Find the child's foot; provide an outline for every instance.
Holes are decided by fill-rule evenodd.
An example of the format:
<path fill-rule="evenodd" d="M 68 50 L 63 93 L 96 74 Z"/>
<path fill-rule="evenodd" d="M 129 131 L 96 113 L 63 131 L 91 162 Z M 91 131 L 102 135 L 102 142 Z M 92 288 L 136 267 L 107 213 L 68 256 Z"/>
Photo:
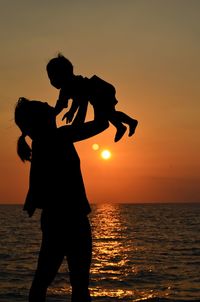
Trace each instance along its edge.
<path fill-rule="evenodd" d="M 117 130 L 114 141 L 116 142 L 120 140 L 126 131 L 127 128 L 125 127 L 127 126 L 121 125 L 119 129 L 118 127 Z"/>
<path fill-rule="evenodd" d="M 129 137 L 133 135 L 138 124 L 138 121 L 133 119 L 131 123 L 129 125 L 129 136 L 128 134 Z"/>

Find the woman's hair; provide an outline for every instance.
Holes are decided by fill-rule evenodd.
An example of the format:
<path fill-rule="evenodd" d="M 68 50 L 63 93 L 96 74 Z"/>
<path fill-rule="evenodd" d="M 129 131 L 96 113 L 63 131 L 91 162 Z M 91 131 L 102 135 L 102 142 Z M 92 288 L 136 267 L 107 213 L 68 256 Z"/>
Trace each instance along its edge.
<path fill-rule="evenodd" d="M 44 135 L 49 129 L 56 127 L 55 116 L 55 112 L 54 108 L 50 106 L 45 102 L 38 101 L 34 100 L 29 100 L 23 97 L 20 97 L 17 103 L 15 108 L 14 119 L 16 124 L 20 129 L 22 133 L 18 141 L 17 148 L 17 152 L 22 161 L 31 160 L 31 153 L 32 153 L 31 149 L 27 143 L 24 137 L 29 136 L 32 140 L 37 139 Z"/>
<path fill-rule="evenodd" d="M 25 138 L 27 134 L 27 126 L 28 118 L 27 112 L 29 109 L 30 101 L 27 99 L 23 97 L 20 97 L 16 105 L 15 110 L 15 114 L 14 116 L 15 122 L 22 132 L 22 134 L 19 138 L 17 144 L 17 153 L 20 158 L 23 162 L 27 161 L 31 161 L 31 159 L 32 151 L 30 147 L 27 143 L 25 139 Z"/>
<path fill-rule="evenodd" d="M 73 66 L 71 62 L 60 53 L 59 53 L 57 57 L 54 58 L 49 61 L 46 67 L 48 75 L 53 73 L 53 74 L 57 73 L 68 74 L 71 76 L 73 75 Z"/>
<path fill-rule="evenodd" d="M 20 158 L 23 162 L 27 161 L 31 161 L 32 151 L 32 150 L 28 144 L 27 143 L 25 139 L 25 136 L 22 134 L 19 138 L 17 142 L 17 153 Z"/>

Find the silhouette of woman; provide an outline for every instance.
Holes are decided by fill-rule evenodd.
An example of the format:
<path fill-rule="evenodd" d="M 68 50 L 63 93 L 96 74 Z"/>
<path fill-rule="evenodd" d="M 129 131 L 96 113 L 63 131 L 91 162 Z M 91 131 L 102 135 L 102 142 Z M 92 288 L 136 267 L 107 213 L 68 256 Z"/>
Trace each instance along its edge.
<path fill-rule="evenodd" d="M 53 280 L 65 256 L 66 256 L 68 264 L 72 289 L 72 302 L 87 302 L 91 301 L 89 290 L 89 274 L 91 259 L 91 233 L 90 226 L 87 215 L 91 211 L 86 194 L 80 168 L 80 161 L 77 153 L 74 147 L 73 143 L 93 136 L 105 130 L 108 126 L 108 121 L 95 120 L 78 125 L 63 126 L 58 128 L 56 126 L 55 117 L 56 117 L 54 108 L 45 103 L 38 101 L 31 101 L 25 98 L 20 98 L 17 103 L 15 110 L 15 122 L 22 132 L 18 142 L 17 152 L 22 161 L 31 161 L 29 190 L 25 201 L 24 210 L 28 212 L 29 216 L 32 216 L 36 208 L 42 208 L 42 213 L 41 218 L 42 240 L 37 267 L 30 291 L 29 296 L 29 302 L 45 302 L 47 289 Z M 31 149 L 24 138 L 28 135 L 32 140 L 32 147 Z"/>

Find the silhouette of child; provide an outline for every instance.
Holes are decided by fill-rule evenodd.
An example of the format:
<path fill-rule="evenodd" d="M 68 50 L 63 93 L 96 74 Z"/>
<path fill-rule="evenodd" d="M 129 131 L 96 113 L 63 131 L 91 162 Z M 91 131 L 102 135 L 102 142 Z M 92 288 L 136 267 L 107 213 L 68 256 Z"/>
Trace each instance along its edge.
<path fill-rule="evenodd" d="M 76 112 L 82 105 L 85 106 L 85 110 L 87 110 L 87 105 L 88 101 L 91 103 L 94 109 L 95 119 L 107 118 L 116 128 L 117 130 L 115 137 L 115 142 L 119 141 L 127 130 L 125 124 L 129 125 L 129 136 L 133 135 L 137 126 L 138 121 L 130 117 L 125 113 L 115 110 L 115 106 L 118 102 L 115 96 L 115 88 L 110 84 L 95 75 L 90 78 L 74 75 L 72 63 L 60 53 L 58 56 L 50 60 L 47 66 L 47 72 L 51 83 L 55 88 L 60 89 L 59 97 L 55 108 L 57 113 L 60 113 L 62 109 L 68 107 L 68 100 L 72 98 L 72 104 L 70 109 L 63 117 L 66 121 L 68 123 L 72 121 Z M 73 123 L 79 123 L 84 122 L 85 115 L 81 115 L 77 114 Z"/>

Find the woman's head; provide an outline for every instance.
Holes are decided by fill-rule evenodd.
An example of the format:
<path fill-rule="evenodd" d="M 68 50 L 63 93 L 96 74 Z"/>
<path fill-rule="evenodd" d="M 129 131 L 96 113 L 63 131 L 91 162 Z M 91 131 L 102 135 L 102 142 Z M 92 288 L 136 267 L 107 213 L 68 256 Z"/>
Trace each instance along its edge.
<path fill-rule="evenodd" d="M 32 139 L 37 139 L 43 134 L 51 129 L 56 127 L 54 108 L 50 106 L 46 103 L 38 101 L 31 101 L 23 97 L 20 97 L 17 103 L 15 108 L 15 112 L 14 116 L 16 125 L 19 127 L 22 133 L 18 141 L 18 154 L 23 161 L 30 160 L 31 154 L 30 147 L 26 144 L 25 137 L 28 136 Z"/>
<path fill-rule="evenodd" d="M 73 72 L 73 66 L 71 62 L 61 54 L 58 54 L 58 56 L 54 58 L 49 61 L 46 68 L 47 70 L 48 76 L 52 85 L 56 88 L 59 89 L 63 88 L 63 85 L 64 87 L 66 81 L 68 81 L 72 79 L 74 75 Z"/>

